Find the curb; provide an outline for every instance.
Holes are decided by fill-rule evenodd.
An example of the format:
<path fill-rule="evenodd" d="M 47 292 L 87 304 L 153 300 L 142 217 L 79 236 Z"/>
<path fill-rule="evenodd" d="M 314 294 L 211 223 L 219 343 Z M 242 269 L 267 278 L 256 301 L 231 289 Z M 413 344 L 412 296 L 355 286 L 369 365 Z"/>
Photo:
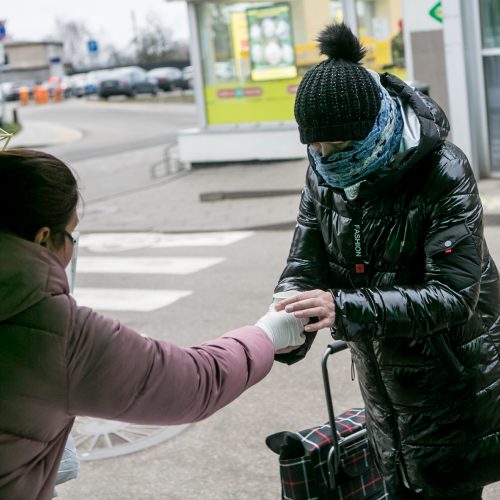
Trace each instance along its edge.
<path fill-rule="evenodd" d="M 201 202 L 209 202 L 220 201 L 228 199 L 247 199 L 251 198 L 274 197 L 279 196 L 300 195 L 303 189 L 277 189 L 275 190 L 260 190 L 238 191 L 226 191 L 214 192 L 200 193 L 199 198 Z"/>
<path fill-rule="evenodd" d="M 21 131 L 13 137 L 9 144 L 9 148 L 25 148 L 29 149 L 44 148 L 56 145 L 64 144 L 80 140 L 84 134 L 80 130 L 72 128 L 56 125 L 51 122 L 35 121 L 30 121 L 25 127 L 21 121 Z"/>

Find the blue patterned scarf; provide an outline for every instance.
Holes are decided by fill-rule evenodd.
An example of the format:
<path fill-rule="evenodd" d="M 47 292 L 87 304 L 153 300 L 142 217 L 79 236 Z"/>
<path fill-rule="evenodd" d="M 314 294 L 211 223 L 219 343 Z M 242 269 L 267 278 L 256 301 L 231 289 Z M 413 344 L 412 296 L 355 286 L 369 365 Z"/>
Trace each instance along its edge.
<path fill-rule="evenodd" d="M 340 152 L 333 153 L 330 157 L 322 157 L 313 147 L 309 146 L 309 151 L 314 159 L 317 170 L 329 185 L 336 188 L 344 188 L 352 186 L 358 183 L 381 166 L 388 163 L 399 150 L 403 131 L 403 121 L 398 103 L 390 96 L 388 92 L 379 82 L 381 98 L 381 106 L 372 129 L 365 139 L 358 141 L 352 141 L 348 148 Z M 379 81 L 378 74 L 375 80 Z"/>

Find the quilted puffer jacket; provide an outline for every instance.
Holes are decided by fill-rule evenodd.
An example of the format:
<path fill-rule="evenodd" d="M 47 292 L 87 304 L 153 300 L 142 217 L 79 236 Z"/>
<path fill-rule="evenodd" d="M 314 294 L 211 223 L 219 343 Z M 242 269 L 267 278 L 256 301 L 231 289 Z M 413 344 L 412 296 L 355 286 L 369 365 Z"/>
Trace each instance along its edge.
<path fill-rule="evenodd" d="M 463 151 L 445 140 L 449 127 L 444 113 L 431 99 L 415 91 L 394 76 L 384 74 L 381 82 L 401 104 L 404 111 L 406 149 L 362 183 L 357 198 L 349 202 L 343 191 L 330 188 L 317 172 L 311 158 L 297 223 L 287 263 L 275 290 L 331 289 L 334 296 L 336 319 L 332 333 L 349 344 L 366 407 L 368 432 L 380 470 L 395 493 L 403 484 L 433 496 L 456 496 L 500 479 L 500 309 L 499 276 L 483 236 L 482 207 L 473 173 Z"/>
<path fill-rule="evenodd" d="M 265 333 L 257 326 L 246 326 L 195 347 L 180 347 L 168 342 L 145 337 L 120 322 L 78 305 L 70 295 L 65 272 L 56 255 L 39 245 L 0 230 L 0 500 L 48 500 L 52 497 L 60 460 L 75 417 L 81 415 L 152 425 L 170 425 L 197 421 L 207 417 L 239 396 L 242 392 L 262 379 L 270 370 L 273 362 L 274 346 Z"/>

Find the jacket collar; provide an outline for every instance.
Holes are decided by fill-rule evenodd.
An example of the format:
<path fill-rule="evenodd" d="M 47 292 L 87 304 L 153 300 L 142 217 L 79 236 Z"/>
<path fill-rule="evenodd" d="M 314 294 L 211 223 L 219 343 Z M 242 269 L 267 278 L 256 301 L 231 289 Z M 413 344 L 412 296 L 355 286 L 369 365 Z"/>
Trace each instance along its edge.
<path fill-rule="evenodd" d="M 54 295 L 69 293 L 69 289 L 65 271 L 56 255 L 36 243 L 25 240 L 5 231 L 0 231 L 0 321 L 4 321 L 11 317 L 24 311 L 47 297 Z"/>

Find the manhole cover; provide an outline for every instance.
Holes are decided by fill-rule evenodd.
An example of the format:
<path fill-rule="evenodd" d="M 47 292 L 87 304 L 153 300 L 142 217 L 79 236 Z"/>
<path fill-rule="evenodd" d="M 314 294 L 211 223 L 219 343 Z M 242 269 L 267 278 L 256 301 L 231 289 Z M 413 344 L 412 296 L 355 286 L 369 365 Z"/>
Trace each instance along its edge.
<path fill-rule="evenodd" d="M 83 461 L 96 460 L 115 457 L 136 452 L 163 442 L 173 437 L 186 428 L 189 424 L 174 426 L 152 426 L 132 424 L 123 422 L 85 417 L 77 417 L 73 426 L 72 433 L 79 457 Z"/>

